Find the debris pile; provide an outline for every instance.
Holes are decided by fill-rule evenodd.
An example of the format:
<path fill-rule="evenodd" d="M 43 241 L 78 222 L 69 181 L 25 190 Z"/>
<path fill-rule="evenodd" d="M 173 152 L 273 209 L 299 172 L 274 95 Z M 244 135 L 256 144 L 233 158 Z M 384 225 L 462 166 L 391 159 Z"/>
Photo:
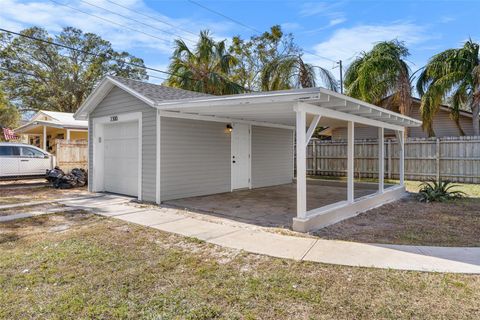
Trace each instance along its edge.
<path fill-rule="evenodd" d="M 83 169 L 76 168 L 72 169 L 70 173 L 66 174 L 58 166 L 53 169 L 46 171 L 46 180 L 52 183 L 53 187 L 63 189 L 68 189 L 76 187 L 84 187 L 87 183 L 87 172 Z"/>

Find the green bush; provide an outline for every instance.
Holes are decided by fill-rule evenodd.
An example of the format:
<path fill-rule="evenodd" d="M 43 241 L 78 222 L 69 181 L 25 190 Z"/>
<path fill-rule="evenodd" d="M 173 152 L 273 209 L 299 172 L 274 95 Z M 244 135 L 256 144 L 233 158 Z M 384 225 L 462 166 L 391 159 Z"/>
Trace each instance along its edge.
<path fill-rule="evenodd" d="M 450 181 L 446 180 L 440 180 L 438 181 L 434 180 L 424 182 L 420 185 L 419 198 L 421 202 L 433 202 L 437 201 L 442 202 L 462 198 L 466 195 L 464 192 L 456 190 L 452 191 L 451 189 L 457 187 L 457 185 L 453 185 Z"/>

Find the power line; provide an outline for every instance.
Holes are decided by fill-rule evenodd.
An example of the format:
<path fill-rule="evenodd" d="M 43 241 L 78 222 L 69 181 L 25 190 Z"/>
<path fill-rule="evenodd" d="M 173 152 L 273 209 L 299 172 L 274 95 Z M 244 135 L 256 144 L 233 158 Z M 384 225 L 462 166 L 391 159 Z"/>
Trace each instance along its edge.
<path fill-rule="evenodd" d="M 35 75 L 30 73 L 18 71 L 13 70 L 1 67 L 0 66 L 0 70 L 2 70 L 13 73 L 21 74 L 30 76 L 35 77 Z"/>
<path fill-rule="evenodd" d="M 3 70 L 7 72 L 13 73 L 20 74 L 33 77 L 36 77 L 36 75 L 31 73 L 23 72 L 10 69 L 6 68 L 0 67 L 0 70 Z M 150 77 L 162 80 L 167 80 L 164 78 L 151 75 L 147 75 Z M 66 57 L 68 57 L 67 55 Z M 71 58 L 70 56 L 69 58 Z"/>
<path fill-rule="evenodd" d="M 128 7 L 113 1 L 109 0 L 104 0 L 106 1 L 124 9 L 128 10 L 137 14 L 148 18 L 159 22 L 167 25 L 171 27 L 190 34 L 197 36 L 195 33 L 185 29 L 181 28 L 178 26 L 176 26 L 173 24 L 157 18 L 143 13 L 139 11 L 135 10 L 132 9 Z"/>
<path fill-rule="evenodd" d="M 190 2 L 206 10 L 223 17 L 227 19 L 252 31 L 259 33 L 261 33 L 262 32 L 258 30 L 243 23 L 228 16 L 224 14 L 214 10 L 208 7 L 204 6 L 204 5 L 192 0 L 187 0 Z"/>
<path fill-rule="evenodd" d="M 54 3 L 71 9 L 96 18 L 104 21 L 130 30 L 136 32 L 143 34 L 148 36 L 165 42 L 169 42 L 169 40 L 164 38 L 158 37 L 154 35 L 148 33 L 122 24 L 116 22 L 87 12 L 82 10 L 68 5 L 63 3 L 58 2 L 54 0 L 48 0 Z"/>
<path fill-rule="evenodd" d="M 191 43 L 195 43 L 195 41 L 187 38 L 183 38 L 179 35 L 172 32 L 168 31 L 162 29 L 151 25 L 140 21 L 130 17 L 123 15 L 112 10 L 110 10 L 92 3 L 88 2 L 89 1 L 80 0 L 80 2 L 84 3 L 89 5 L 106 11 L 110 13 L 114 14 L 123 18 L 131 20 L 135 22 L 164 33 L 172 35 L 178 37 L 183 40 L 185 40 Z"/>
<path fill-rule="evenodd" d="M 136 67 L 169 75 L 174 76 L 181 77 L 170 72 L 157 69 L 133 63 L 119 59 L 111 58 L 107 58 L 106 53 L 100 54 L 93 53 L 83 50 L 51 41 L 27 35 L 9 30 L 1 28 L 0 27 L 0 31 L 6 32 L 12 34 L 23 37 L 28 38 L 32 40 L 38 41 L 71 50 L 83 53 L 84 54 L 99 57 L 103 55 L 109 60 L 119 62 L 128 65 Z"/>
<path fill-rule="evenodd" d="M 222 13 L 212 9 L 208 7 L 193 0 L 187 0 L 191 3 L 208 11 L 225 18 L 241 26 L 257 33 L 262 33 L 262 32 L 255 28 L 245 24 L 242 22 L 232 18 Z M 310 51 L 303 49 L 304 52 L 313 55 L 322 59 L 327 60 L 331 62 L 335 63 L 339 62 L 330 58 L 322 56 Z"/>
<path fill-rule="evenodd" d="M 30 76 L 34 76 L 36 75 L 26 73 L 24 72 L 20 72 L 9 69 L 4 68 L 0 68 L 6 71 L 22 74 L 28 75 Z M 148 74 L 148 76 L 157 79 L 166 81 L 168 79 L 161 77 L 150 74 Z M 65 58 L 73 59 L 75 58 L 70 55 L 66 55 L 58 53 L 58 55 Z M 107 60 L 114 61 L 115 61 L 123 63 L 127 63 L 126 61 L 120 60 L 109 59 Z M 88 62 L 92 63 L 92 60 L 88 60 Z M 12 45 L 11 41 L 8 45 Z M 92 54 L 90 53 L 90 55 L 94 55 Z M 0 30 L 4 30 L 2 29 L 0 29 Z M 84 52 L 87 53 L 89 52 Z"/>

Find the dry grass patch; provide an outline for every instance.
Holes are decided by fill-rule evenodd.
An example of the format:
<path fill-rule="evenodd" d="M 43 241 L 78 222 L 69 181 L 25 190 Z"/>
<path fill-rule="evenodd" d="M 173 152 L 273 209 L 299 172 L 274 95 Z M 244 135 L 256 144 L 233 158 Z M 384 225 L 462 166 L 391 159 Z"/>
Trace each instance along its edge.
<path fill-rule="evenodd" d="M 24 213 L 35 213 L 46 212 L 50 210 L 60 210 L 60 209 L 65 207 L 66 206 L 60 204 L 54 203 L 47 203 L 45 204 L 23 207 L 18 207 L 7 209 L 0 210 L 0 217 L 5 216 L 9 216 Z"/>
<path fill-rule="evenodd" d="M 0 317 L 7 319 L 26 318 L 51 319 L 80 318 L 124 319 L 129 318 L 164 319 L 285 319 L 289 318 L 310 319 L 434 319 L 441 318 L 472 319 L 480 316 L 480 276 L 425 273 L 334 266 L 272 258 L 220 248 L 195 239 L 181 237 L 123 222 L 80 212 L 43 216 L 0 225 Z"/>
<path fill-rule="evenodd" d="M 49 186 L 43 187 L 15 188 L 2 187 L 0 190 L 1 195 L 0 200 L 0 205 L 17 204 L 22 203 L 26 203 L 35 201 L 52 200 L 58 200 L 63 198 L 67 198 L 71 197 L 89 195 L 88 191 L 86 187 L 70 189 L 56 189 Z"/>
<path fill-rule="evenodd" d="M 480 228 L 480 198 L 468 198 L 454 201 L 429 203 L 420 203 L 413 194 L 407 198 L 382 206 L 318 231 L 314 234 L 324 238 L 376 243 L 403 244 L 445 246 L 480 246 L 480 239 L 478 235 Z"/>

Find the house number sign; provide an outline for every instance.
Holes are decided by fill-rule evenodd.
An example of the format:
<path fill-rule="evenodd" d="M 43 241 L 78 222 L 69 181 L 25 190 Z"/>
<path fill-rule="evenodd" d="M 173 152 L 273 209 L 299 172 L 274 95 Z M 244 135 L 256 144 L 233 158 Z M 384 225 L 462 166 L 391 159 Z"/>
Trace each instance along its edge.
<path fill-rule="evenodd" d="M 111 122 L 118 121 L 118 116 L 111 116 L 110 119 Z"/>

